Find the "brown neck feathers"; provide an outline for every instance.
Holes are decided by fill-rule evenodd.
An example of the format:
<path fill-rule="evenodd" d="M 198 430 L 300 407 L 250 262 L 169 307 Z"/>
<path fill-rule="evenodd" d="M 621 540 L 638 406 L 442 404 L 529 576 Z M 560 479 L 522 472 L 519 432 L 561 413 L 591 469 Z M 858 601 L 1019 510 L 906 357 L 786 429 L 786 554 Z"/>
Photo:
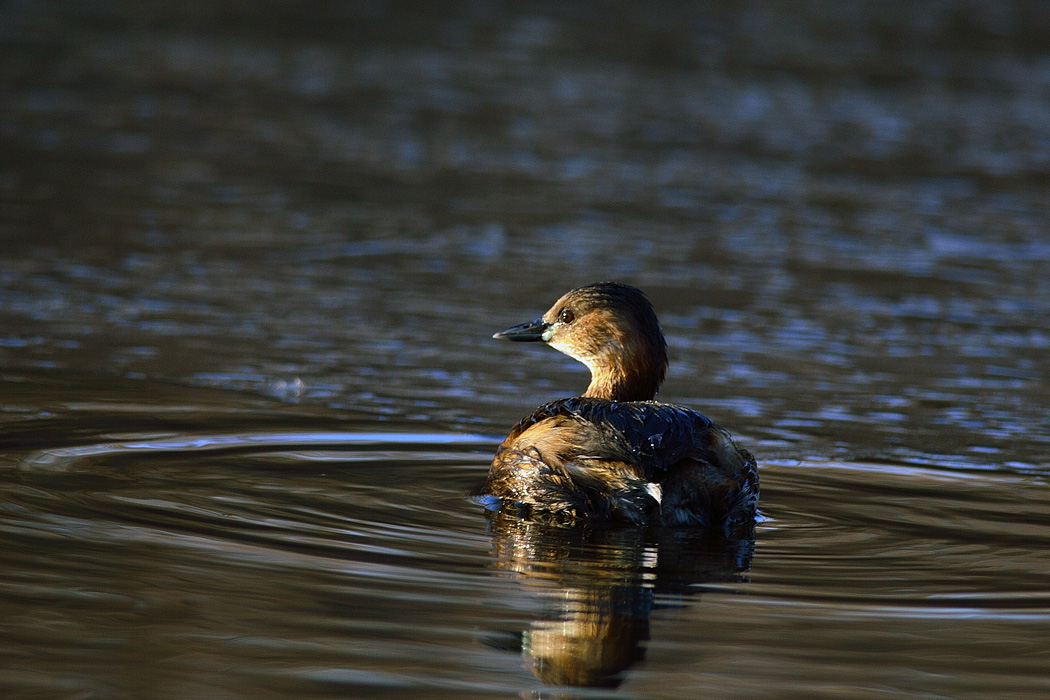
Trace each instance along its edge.
<path fill-rule="evenodd" d="M 605 353 L 594 361 L 587 363 L 592 373 L 591 382 L 583 396 L 620 401 L 646 401 L 654 398 L 664 377 L 667 364 L 666 348 L 662 336 L 658 335 L 654 338 L 636 337 L 624 340 L 616 352 Z"/>

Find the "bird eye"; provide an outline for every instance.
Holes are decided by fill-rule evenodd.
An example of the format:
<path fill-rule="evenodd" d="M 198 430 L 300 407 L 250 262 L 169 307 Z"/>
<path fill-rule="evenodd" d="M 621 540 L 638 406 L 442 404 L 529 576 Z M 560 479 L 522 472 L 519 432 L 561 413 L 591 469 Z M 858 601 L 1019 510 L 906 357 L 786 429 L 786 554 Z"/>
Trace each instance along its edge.
<path fill-rule="evenodd" d="M 572 310 L 568 308 L 563 308 L 558 317 L 560 322 L 567 324 L 571 324 L 574 320 L 575 316 Z"/>

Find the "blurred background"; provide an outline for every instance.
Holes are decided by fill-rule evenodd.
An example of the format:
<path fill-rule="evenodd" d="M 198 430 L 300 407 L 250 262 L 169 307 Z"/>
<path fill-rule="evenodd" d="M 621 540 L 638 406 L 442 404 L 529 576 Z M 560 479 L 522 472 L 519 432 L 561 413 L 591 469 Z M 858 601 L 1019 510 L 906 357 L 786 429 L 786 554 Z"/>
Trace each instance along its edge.
<path fill-rule="evenodd" d="M 608 278 L 638 285 L 654 300 L 672 347 L 672 368 L 660 398 L 690 403 L 776 448 L 892 454 L 977 452 L 981 459 L 1046 464 L 1050 329 L 1050 7 L 1037 1 L 593 3 L 182 2 L 5 2 L 0 18 L 3 106 L 0 115 L 0 367 L 57 369 L 243 390 L 299 401 L 498 432 L 530 406 L 584 388 L 587 370 L 552 352 L 490 341 L 492 331 L 534 317 L 572 286 Z"/>
<path fill-rule="evenodd" d="M 6 0 L 0 7 L 0 695 L 17 698 L 542 698 L 544 684 L 623 685 L 615 697 L 1029 698 L 1046 696 L 1050 561 L 1050 4 L 1039 0 L 864 0 L 544 3 L 223 0 Z M 632 283 L 650 294 L 668 338 L 672 364 L 659 398 L 699 409 L 729 429 L 760 460 L 763 516 L 755 539 L 714 546 L 688 533 L 621 529 L 546 532 L 528 522 L 490 522 L 470 498 L 507 428 L 540 403 L 584 390 L 587 369 L 545 347 L 492 341 L 492 332 L 539 315 L 567 289 L 603 279 Z"/>

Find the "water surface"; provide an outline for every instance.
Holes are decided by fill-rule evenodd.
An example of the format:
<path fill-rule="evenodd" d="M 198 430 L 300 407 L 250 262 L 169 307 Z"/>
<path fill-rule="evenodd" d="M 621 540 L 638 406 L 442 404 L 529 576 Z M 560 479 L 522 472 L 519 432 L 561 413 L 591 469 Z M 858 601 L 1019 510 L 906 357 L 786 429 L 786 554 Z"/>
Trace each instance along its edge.
<path fill-rule="evenodd" d="M 1050 573 L 1048 569 L 1050 277 L 1050 47 L 1050 16 L 1039 2 L 767 3 L 536 5 L 329 3 L 8 3 L 0 12 L 0 575 L 0 689 L 6 697 L 518 697 L 572 691 L 584 697 L 1044 697 L 1050 690 Z M 592 528 L 564 532 L 494 517 L 472 498 L 499 438 L 534 405 L 582 390 L 587 371 L 548 349 L 494 342 L 491 332 L 537 316 L 568 287 L 609 278 L 645 288 L 661 317 L 673 360 L 660 398 L 696 407 L 730 429 L 761 461 L 763 517 L 752 540 L 713 544 L 696 533 Z"/>
<path fill-rule="evenodd" d="M 612 689 L 621 697 L 674 697 L 716 690 L 720 697 L 814 693 L 866 698 L 870 688 L 901 696 L 1022 697 L 1046 690 L 1045 641 L 1050 630 L 1050 530 L 1044 518 L 1050 499 L 1046 476 L 868 462 L 768 460 L 763 463 L 763 518 L 754 541 L 714 542 L 688 530 L 647 531 L 636 528 L 556 529 L 491 515 L 468 496 L 483 479 L 494 439 L 483 435 L 395 430 L 330 414 L 230 399 L 223 408 L 233 425 L 244 411 L 260 420 L 255 429 L 215 434 L 212 395 L 122 379 L 94 389 L 90 406 L 69 399 L 77 377 L 67 377 L 66 388 L 49 387 L 50 414 L 7 428 L 20 447 L 4 451 L 0 535 L 3 539 L 5 685 L 18 697 L 329 697 L 512 697 L 562 683 Z M 122 425 L 122 434 L 85 428 L 56 440 L 54 429 L 67 421 L 80 426 Z M 28 403 L 30 376 L 6 375 L 4 387 Z"/>

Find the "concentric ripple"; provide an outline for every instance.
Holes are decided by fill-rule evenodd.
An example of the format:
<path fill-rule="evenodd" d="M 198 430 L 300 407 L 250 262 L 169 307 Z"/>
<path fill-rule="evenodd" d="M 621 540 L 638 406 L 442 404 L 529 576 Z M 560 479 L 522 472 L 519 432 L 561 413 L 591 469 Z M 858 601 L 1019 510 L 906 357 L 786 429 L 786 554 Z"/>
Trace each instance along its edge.
<path fill-rule="evenodd" d="M 4 576 L 3 653 L 20 661 L 5 683 L 30 695 L 227 696 L 511 697 L 549 685 L 589 685 L 588 698 L 618 687 L 617 697 L 680 697 L 719 687 L 722 697 L 771 696 L 787 685 L 818 694 L 839 687 L 839 697 L 869 697 L 863 687 L 881 687 L 887 694 L 977 697 L 994 686 L 1005 698 L 1042 690 L 1047 682 L 1041 653 L 1050 625 L 1050 487 L 1040 476 L 894 464 L 782 461 L 763 464 L 763 514 L 755 541 L 715 544 L 686 531 L 651 532 L 629 528 L 561 530 L 495 517 L 468 497 L 484 477 L 494 437 L 411 432 L 273 432 L 216 434 L 130 433 L 82 444 L 30 450 L 4 461 L 0 513 Z"/>

